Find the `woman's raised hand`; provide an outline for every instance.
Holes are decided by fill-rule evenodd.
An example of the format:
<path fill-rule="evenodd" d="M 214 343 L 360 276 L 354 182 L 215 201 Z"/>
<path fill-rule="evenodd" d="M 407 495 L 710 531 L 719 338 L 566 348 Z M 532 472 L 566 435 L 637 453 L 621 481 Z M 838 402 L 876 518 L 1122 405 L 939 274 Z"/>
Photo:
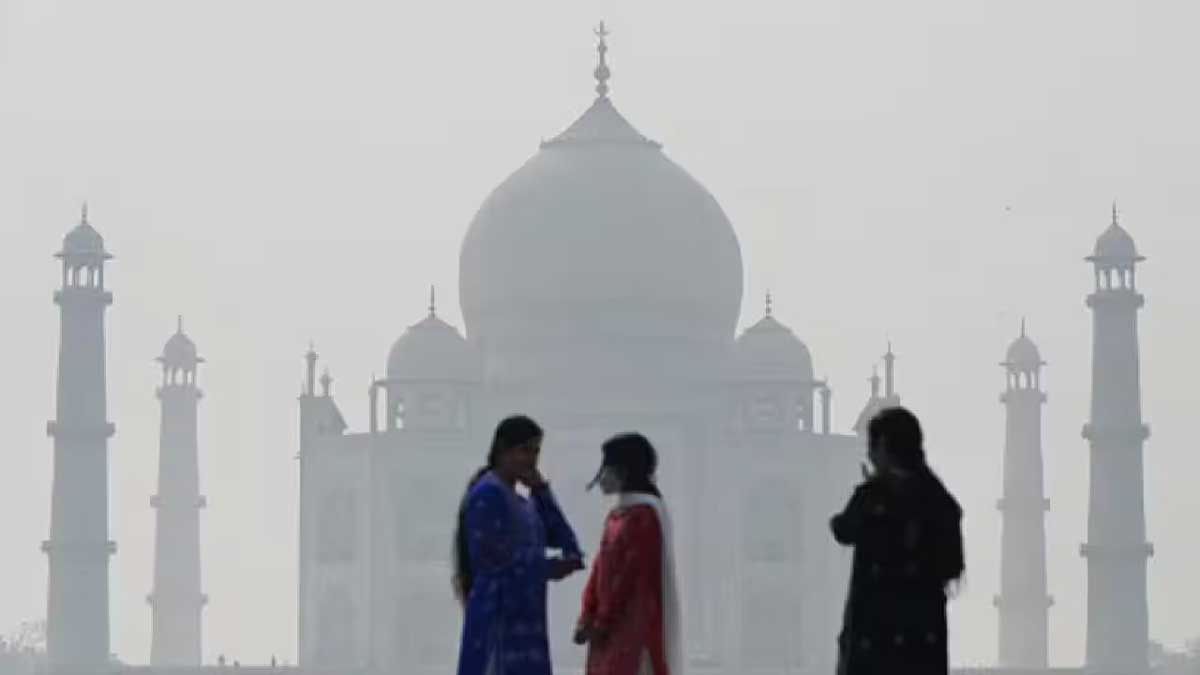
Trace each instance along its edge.
<path fill-rule="evenodd" d="M 547 482 L 536 466 L 528 469 L 518 476 L 518 480 L 528 488 L 533 489 L 545 486 Z"/>

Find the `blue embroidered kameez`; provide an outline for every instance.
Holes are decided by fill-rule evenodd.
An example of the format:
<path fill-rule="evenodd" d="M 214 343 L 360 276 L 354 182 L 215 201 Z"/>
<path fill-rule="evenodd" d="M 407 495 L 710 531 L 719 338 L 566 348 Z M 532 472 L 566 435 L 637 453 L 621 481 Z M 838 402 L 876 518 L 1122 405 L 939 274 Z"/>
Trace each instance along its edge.
<path fill-rule="evenodd" d="M 527 499 L 489 472 L 468 491 L 465 507 L 465 528 L 470 568 L 474 579 L 467 598 L 457 675 L 552 675 L 547 634 L 546 594 L 548 577 L 547 549 L 560 549 L 565 558 L 583 558 L 576 537 L 547 486 L 535 489 Z"/>

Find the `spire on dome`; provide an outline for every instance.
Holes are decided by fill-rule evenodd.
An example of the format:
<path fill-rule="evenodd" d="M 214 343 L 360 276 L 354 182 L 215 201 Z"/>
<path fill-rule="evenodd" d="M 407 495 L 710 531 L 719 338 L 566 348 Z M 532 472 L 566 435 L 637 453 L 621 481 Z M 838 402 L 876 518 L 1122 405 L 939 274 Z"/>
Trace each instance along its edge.
<path fill-rule="evenodd" d="M 177 315 L 177 334 L 183 334 L 183 320 L 182 315 Z"/>
<path fill-rule="evenodd" d="M 333 379 L 327 367 L 325 368 L 321 377 L 320 382 L 322 390 L 322 397 L 329 398 L 331 394 L 331 388 L 333 381 Z"/>
<path fill-rule="evenodd" d="M 303 389 L 304 395 L 311 396 L 315 396 L 316 366 L 318 357 L 313 343 L 310 339 L 308 350 L 305 354 L 306 367 L 305 382 Z"/>
<path fill-rule="evenodd" d="M 88 215 L 88 204 L 87 200 L 83 200 L 81 207 L 81 216 L 80 223 L 85 225 L 89 224 Z"/>
<path fill-rule="evenodd" d="M 597 82 L 595 89 L 599 98 L 606 98 L 609 90 L 607 83 L 611 76 L 611 72 L 606 62 L 606 55 L 608 48 L 606 42 L 606 37 L 610 34 L 602 20 L 597 27 L 593 31 L 598 39 L 597 49 L 598 57 L 598 64 L 594 71 L 594 76 Z"/>
<path fill-rule="evenodd" d="M 884 378 L 884 389 L 886 399 L 893 399 L 895 396 L 895 363 L 896 357 L 893 351 L 890 339 L 887 342 L 887 350 L 883 357 L 885 371 Z"/>
<path fill-rule="evenodd" d="M 773 316 L 773 298 L 772 293 L 768 290 L 765 297 L 765 316 L 769 317 Z"/>
<path fill-rule="evenodd" d="M 1112 203 L 1112 226 L 1119 226 L 1118 214 L 1117 203 L 1115 199 Z"/>
<path fill-rule="evenodd" d="M 436 317 L 436 286 L 431 284 L 430 291 L 430 303 L 428 308 L 430 317 Z"/>
<path fill-rule="evenodd" d="M 1020 337 L 1026 337 L 1026 318 L 1022 316 L 1020 323 Z"/>

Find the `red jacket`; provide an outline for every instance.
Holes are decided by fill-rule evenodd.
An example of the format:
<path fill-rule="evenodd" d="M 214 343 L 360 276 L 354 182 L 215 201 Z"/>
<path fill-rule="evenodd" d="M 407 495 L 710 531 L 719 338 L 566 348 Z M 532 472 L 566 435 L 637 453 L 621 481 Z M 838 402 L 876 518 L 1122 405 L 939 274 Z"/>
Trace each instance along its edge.
<path fill-rule="evenodd" d="M 580 625 L 592 627 L 594 637 L 589 644 L 586 675 L 637 675 L 645 653 L 656 675 L 669 675 L 664 642 L 662 571 L 662 533 L 655 510 L 651 506 L 637 505 L 612 511 L 606 521 L 599 551 L 593 563 L 591 574 L 584 592 Z"/>

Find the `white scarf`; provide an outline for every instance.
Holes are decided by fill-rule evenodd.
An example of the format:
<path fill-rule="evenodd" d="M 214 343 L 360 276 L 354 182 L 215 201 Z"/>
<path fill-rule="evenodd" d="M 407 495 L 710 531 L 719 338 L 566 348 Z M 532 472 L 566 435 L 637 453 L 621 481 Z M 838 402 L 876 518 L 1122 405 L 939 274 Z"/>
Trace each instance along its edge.
<path fill-rule="evenodd" d="M 617 508 L 622 509 L 640 505 L 650 506 L 654 509 L 660 526 L 662 555 L 662 606 L 665 655 L 670 675 L 683 675 L 684 663 L 680 601 L 676 580 L 671 521 L 665 505 L 662 500 L 652 495 L 643 493 L 621 493 L 618 500 Z"/>

